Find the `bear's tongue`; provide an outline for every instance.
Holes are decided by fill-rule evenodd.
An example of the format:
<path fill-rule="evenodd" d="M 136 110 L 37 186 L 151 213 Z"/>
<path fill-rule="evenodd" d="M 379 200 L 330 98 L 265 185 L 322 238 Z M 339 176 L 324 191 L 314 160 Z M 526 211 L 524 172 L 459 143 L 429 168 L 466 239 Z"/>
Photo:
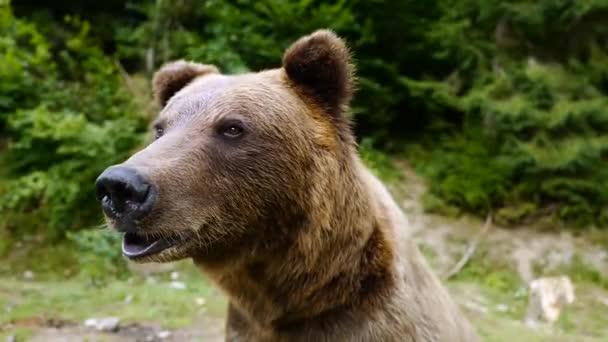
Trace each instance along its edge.
<path fill-rule="evenodd" d="M 161 238 L 153 238 L 133 233 L 126 233 L 123 238 L 122 249 L 123 254 L 129 258 L 143 257 L 157 253 L 173 245 L 173 243 L 167 239 Z"/>

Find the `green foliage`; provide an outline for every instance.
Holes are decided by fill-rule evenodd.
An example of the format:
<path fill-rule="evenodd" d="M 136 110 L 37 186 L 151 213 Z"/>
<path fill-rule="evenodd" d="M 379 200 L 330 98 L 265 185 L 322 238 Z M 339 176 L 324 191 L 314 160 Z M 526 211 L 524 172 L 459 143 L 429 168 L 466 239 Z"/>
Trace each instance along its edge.
<path fill-rule="evenodd" d="M 454 276 L 453 281 L 460 281 L 468 279 L 474 279 L 481 284 L 496 291 L 516 295 L 518 291 L 521 291 L 523 285 L 516 272 L 508 262 L 503 260 L 495 260 L 489 257 L 488 246 L 480 246 L 466 266 L 458 273 Z"/>
<path fill-rule="evenodd" d="M 504 199 L 507 191 L 509 171 L 500 160 L 494 160 L 491 148 L 487 145 L 469 143 L 475 139 L 475 134 L 469 138 L 465 137 L 453 137 L 450 142 L 445 142 L 444 148 L 435 152 L 431 156 L 433 163 L 426 171 L 427 176 L 434 180 L 430 185 L 430 190 L 446 202 L 470 211 L 485 213 L 491 210 L 496 204 Z"/>
<path fill-rule="evenodd" d="M 127 263 L 122 256 L 121 249 L 121 235 L 109 231 L 104 229 L 94 229 L 73 233 L 68 233 L 68 239 L 72 241 L 77 247 L 80 270 L 84 275 L 92 279 L 102 279 L 111 276 L 123 276 L 127 274 Z"/>
<path fill-rule="evenodd" d="M 608 276 L 602 273 L 598 268 L 591 265 L 589 261 L 587 261 L 579 255 L 575 255 L 572 262 L 566 270 L 561 270 L 569 274 L 573 281 L 580 283 L 588 283 L 593 284 L 608 290 Z"/>
<path fill-rule="evenodd" d="M 359 25 L 350 11 L 347 1 L 339 1 L 333 4 L 310 1 L 291 1 L 273 0 L 255 1 L 249 0 L 227 1 L 178 1 L 158 0 L 130 4 L 133 8 L 148 19 L 135 28 L 123 27 L 117 31 L 118 53 L 123 58 L 143 61 L 147 59 L 148 69 L 154 69 L 164 62 L 172 59 L 183 58 L 202 61 L 219 66 L 224 71 L 233 72 L 277 66 L 283 51 L 291 41 L 320 27 L 330 27 L 339 31 L 350 30 L 357 30 Z M 308 18 L 300 21 L 296 18 Z"/>
<path fill-rule="evenodd" d="M 470 211 L 484 214 L 497 208 L 503 223 L 515 223 L 534 215 L 539 209 L 554 217 L 583 226 L 595 224 L 606 225 L 604 209 L 608 203 L 608 183 L 604 181 L 608 177 L 606 156 L 608 151 L 607 101 L 590 79 L 575 73 L 584 71 L 581 66 L 565 66 L 528 62 L 523 65 L 515 64 L 508 73 L 489 75 L 484 83 L 471 89 L 460 101 L 465 114 L 464 123 L 460 134 L 442 141 L 434 147 L 435 153 L 426 173 L 431 180 L 431 191 L 447 203 Z"/>
<path fill-rule="evenodd" d="M 141 113 L 149 98 L 126 86 L 119 66 L 131 73 L 144 72 L 147 76 L 165 61 L 184 58 L 218 65 L 225 73 L 278 67 L 283 50 L 295 39 L 323 26 L 333 29 L 348 40 L 356 58 L 359 91 L 352 107 L 363 159 L 381 176 L 391 178 L 394 172 L 384 153 L 407 150 L 407 155 L 428 180 L 429 190 L 423 201 L 432 210 L 453 215 L 466 211 L 480 215 L 495 212 L 499 223 L 510 224 L 546 217 L 583 226 L 608 226 L 608 110 L 608 51 L 606 44 L 608 5 L 604 0 L 480 1 L 462 0 L 403 1 L 229 0 L 168 0 L 114 1 L 91 4 L 76 0 L 43 4 L 25 0 L 0 4 L 0 235 L 39 233 L 61 239 L 68 230 L 100 223 L 91 185 L 96 175 L 106 166 L 123 160 L 141 141 L 146 119 Z"/>
<path fill-rule="evenodd" d="M 480 29 L 466 24 L 461 27 L 469 38 L 464 44 L 477 52 L 461 59 L 461 65 L 440 84 L 427 83 L 435 92 L 427 91 L 427 103 L 437 102 L 439 106 L 422 108 L 431 118 L 420 135 L 415 136 L 431 154 L 415 160 L 429 181 L 431 194 L 426 201 L 431 210 L 445 212 L 454 207 L 483 215 L 495 210 L 499 223 L 510 224 L 546 216 L 585 227 L 596 225 L 602 227 L 608 225 L 605 209 L 608 205 L 607 158 L 608 144 L 606 68 L 608 52 L 598 40 L 598 34 L 608 29 L 595 19 L 605 14 L 607 3 L 596 2 L 549 1 L 475 4 L 464 1 L 454 1 L 456 10 L 444 12 L 445 25 L 429 34 L 434 37 L 449 37 L 442 30 L 463 21 L 477 21 Z M 588 20 L 582 38 L 577 28 L 584 19 Z M 481 28 L 494 31 L 493 37 L 483 35 Z M 577 45 L 563 49 L 563 41 Z M 561 41 L 550 40 L 558 32 Z M 439 91 L 443 96 L 428 96 Z M 446 84 L 452 92 L 443 90 Z M 486 43 L 494 44 L 491 49 Z"/>
<path fill-rule="evenodd" d="M 362 160 L 376 175 L 386 181 L 392 181 L 397 179 L 400 175 L 400 171 L 393 165 L 389 156 L 373 147 L 373 140 L 370 138 L 364 138 L 359 145 L 359 153 Z"/>
<path fill-rule="evenodd" d="M 0 11 L 0 30 L 3 34 L 0 44 L 0 139 L 7 141 L 5 148 L 0 147 L 0 163 L 3 167 L 0 188 L 0 230 L 19 235 L 42 233 L 49 238 L 60 238 L 69 230 L 99 223 L 100 217 L 93 191 L 94 178 L 107 166 L 123 160 L 135 146 L 141 142 L 141 133 L 145 127 L 144 117 L 138 114 L 114 64 L 88 35 L 90 24 L 75 18 L 67 17 L 64 22 L 66 31 L 64 40 L 43 36 L 34 23 L 14 17 L 9 6 L 1 6 Z"/>

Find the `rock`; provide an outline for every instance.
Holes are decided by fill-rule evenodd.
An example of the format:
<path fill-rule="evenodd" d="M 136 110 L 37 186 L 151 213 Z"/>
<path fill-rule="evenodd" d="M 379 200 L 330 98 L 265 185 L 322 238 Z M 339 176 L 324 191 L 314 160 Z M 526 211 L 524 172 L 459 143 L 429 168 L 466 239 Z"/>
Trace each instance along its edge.
<path fill-rule="evenodd" d="M 526 317 L 526 323 L 530 326 L 535 326 L 539 323 L 554 323 L 559 317 L 561 310 L 565 305 L 573 302 L 575 298 L 574 291 L 574 287 L 569 277 L 564 276 L 558 277 L 550 277 L 533 280 L 530 284 L 528 305 Z"/>
<path fill-rule="evenodd" d="M 171 336 L 171 332 L 167 330 L 162 330 L 164 331 L 160 331 L 157 333 L 157 337 L 160 339 L 166 339 Z"/>
<path fill-rule="evenodd" d="M 115 317 L 109 317 L 98 320 L 96 328 L 101 331 L 106 331 L 113 332 L 118 330 L 119 322 L 119 318 Z"/>
<path fill-rule="evenodd" d="M 200 306 L 204 305 L 206 303 L 206 299 L 202 297 L 196 297 L 195 299 L 195 303 Z"/>
<path fill-rule="evenodd" d="M 179 279 L 179 272 L 175 271 L 173 272 L 171 272 L 170 277 L 171 280 L 175 280 Z"/>
<path fill-rule="evenodd" d="M 503 313 L 509 311 L 509 306 L 505 304 L 499 304 L 496 306 L 496 310 Z"/>
<path fill-rule="evenodd" d="M 474 301 L 468 301 L 464 303 L 464 306 L 468 308 L 470 310 L 475 311 L 479 313 L 487 313 L 488 309 L 482 304 L 478 303 Z"/>
<path fill-rule="evenodd" d="M 10 335 L 6 337 L 6 342 L 16 342 L 16 337 L 14 335 Z"/>
<path fill-rule="evenodd" d="M 92 328 L 97 326 L 97 319 L 93 318 L 88 318 L 90 319 L 85 320 L 84 324 L 86 328 L 87 327 Z"/>
<path fill-rule="evenodd" d="M 127 295 L 124 300 L 124 303 L 129 304 L 131 303 L 133 299 L 133 295 Z"/>
<path fill-rule="evenodd" d="M 23 274 L 23 278 L 27 280 L 31 280 L 34 279 L 35 275 L 35 273 L 29 270 L 26 270 Z"/>
<path fill-rule="evenodd" d="M 186 288 L 186 284 L 183 282 L 177 281 L 173 281 L 170 283 L 170 287 L 176 289 L 182 290 Z"/>
<path fill-rule="evenodd" d="M 95 328 L 96 330 L 110 332 L 114 332 L 118 330 L 120 319 L 116 317 L 109 317 L 105 318 L 98 319 L 92 318 L 85 320 L 84 324 L 86 327 Z"/>

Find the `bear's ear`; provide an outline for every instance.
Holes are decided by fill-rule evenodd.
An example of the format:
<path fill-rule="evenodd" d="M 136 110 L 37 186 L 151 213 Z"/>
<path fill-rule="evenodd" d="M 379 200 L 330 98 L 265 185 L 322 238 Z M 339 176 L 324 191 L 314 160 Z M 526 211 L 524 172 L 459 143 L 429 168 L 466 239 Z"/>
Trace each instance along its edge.
<path fill-rule="evenodd" d="M 290 46 L 286 51 L 283 58 L 283 66 L 290 81 L 306 94 L 311 97 L 332 115 L 341 115 L 343 106 L 349 103 L 353 93 L 354 83 L 354 68 L 350 61 L 350 53 L 343 40 L 330 30 L 318 30 L 310 35 L 301 38 Z"/>
<path fill-rule="evenodd" d="M 219 73 L 219 70 L 214 66 L 180 60 L 165 64 L 154 75 L 152 83 L 155 97 L 159 104 L 164 107 L 171 97 L 194 79 L 199 76 L 212 73 Z"/>

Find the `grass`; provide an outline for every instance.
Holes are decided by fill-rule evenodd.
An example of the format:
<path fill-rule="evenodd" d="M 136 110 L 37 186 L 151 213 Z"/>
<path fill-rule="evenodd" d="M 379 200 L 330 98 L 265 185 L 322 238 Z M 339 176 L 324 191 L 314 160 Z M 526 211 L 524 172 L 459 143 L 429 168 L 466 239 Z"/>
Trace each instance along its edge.
<path fill-rule="evenodd" d="M 42 275 L 33 280 L 26 280 L 12 276 L 0 276 L 0 310 L 4 310 L 0 316 L 0 337 L 3 333 L 15 336 L 25 341 L 28 334 L 39 325 L 45 325 L 49 321 L 81 324 L 88 318 L 119 317 L 123 323 L 138 322 L 150 322 L 165 329 L 176 329 L 190 326 L 203 317 L 212 316 L 223 317 L 226 304 L 224 297 L 188 262 L 178 264 L 177 270 L 180 275 L 179 281 L 186 283 L 186 289 L 175 289 L 171 287 L 168 274 L 146 278 L 134 275 L 126 279 L 118 279 L 110 278 L 101 283 L 94 283 L 86 276 L 76 276 L 61 280 L 59 275 Z M 205 305 L 198 305 L 195 300 L 198 296 L 205 299 Z"/>
<path fill-rule="evenodd" d="M 493 247 L 486 243 L 480 243 L 474 253 L 466 264 L 452 279 L 455 281 L 472 281 L 482 284 L 488 288 L 503 292 L 516 292 L 524 286 L 512 264 L 507 259 L 494 257 L 490 250 Z M 465 245 L 469 242 L 452 239 L 451 243 Z"/>
<path fill-rule="evenodd" d="M 563 308 L 560 318 L 553 326 L 539 326 L 535 328 L 528 327 L 522 322 L 525 315 L 526 298 L 514 298 L 481 286 L 480 291 L 488 301 L 490 309 L 484 314 L 471 314 L 472 321 L 485 341 L 494 342 L 505 342 L 516 341 L 520 342 L 571 341 L 583 341 L 596 342 L 605 341 L 608 334 L 608 310 L 604 304 L 599 303 L 593 295 L 595 288 L 586 284 L 577 283 L 577 298 L 574 303 Z M 506 312 L 495 310 L 497 303 L 504 303 L 508 305 L 510 310 Z M 459 285 L 471 285 L 471 282 Z"/>
<path fill-rule="evenodd" d="M 608 299 L 605 276 L 578 257 L 574 258 L 571 265 L 562 269 L 557 273 L 569 275 L 575 284 L 576 299 L 574 303 L 563 308 L 560 318 L 553 327 L 541 326 L 534 328 L 527 327 L 523 322 L 526 312 L 528 295 L 526 286 L 521 281 L 515 270 L 505 262 L 490 254 L 487 246 L 480 245 L 479 249 L 460 272 L 447 283 L 452 292 L 459 293 L 458 298 L 482 298 L 485 312 L 477 312 L 471 309 L 467 310 L 472 322 L 477 328 L 484 341 L 495 342 L 507 342 L 515 340 L 519 342 L 570 341 L 585 341 L 596 342 L 605 341 L 608 336 L 608 306 L 598 300 L 598 296 Z M 503 310 L 498 310 L 499 306 L 503 306 Z M 465 291 L 469 295 L 462 295 Z"/>

